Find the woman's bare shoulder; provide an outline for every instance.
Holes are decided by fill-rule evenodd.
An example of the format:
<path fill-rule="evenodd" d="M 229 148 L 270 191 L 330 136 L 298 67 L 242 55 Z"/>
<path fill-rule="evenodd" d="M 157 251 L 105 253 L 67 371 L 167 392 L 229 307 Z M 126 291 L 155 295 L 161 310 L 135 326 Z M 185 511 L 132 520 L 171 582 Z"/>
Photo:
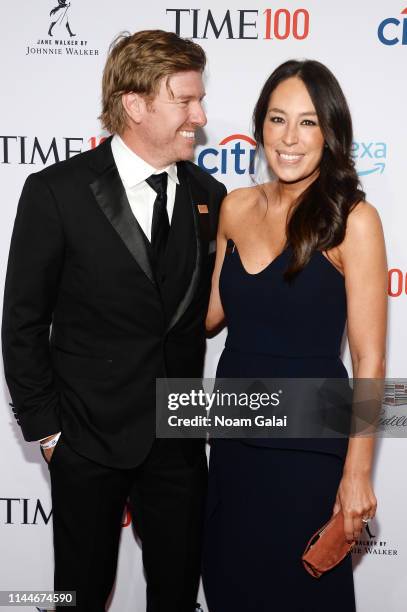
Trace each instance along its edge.
<path fill-rule="evenodd" d="M 364 266 L 371 270 L 375 260 L 384 270 L 386 256 L 385 253 L 385 245 L 382 225 L 379 214 L 375 207 L 371 204 L 365 201 L 360 201 L 352 210 L 348 215 L 345 238 L 341 245 L 338 248 L 342 264 L 346 272 L 351 269 L 362 270 Z"/>
<path fill-rule="evenodd" d="M 259 186 L 254 186 L 252 187 L 247 187 L 235 189 L 228 194 L 222 203 L 221 213 L 224 218 L 228 218 L 232 216 L 235 218 L 247 212 L 258 203 L 260 195 Z"/>
<path fill-rule="evenodd" d="M 379 214 L 376 208 L 370 203 L 366 201 L 361 201 L 356 205 L 348 215 L 346 235 L 345 240 L 360 240 L 368 237 L 377 232 L 382 233 L 382 226 Z"/>

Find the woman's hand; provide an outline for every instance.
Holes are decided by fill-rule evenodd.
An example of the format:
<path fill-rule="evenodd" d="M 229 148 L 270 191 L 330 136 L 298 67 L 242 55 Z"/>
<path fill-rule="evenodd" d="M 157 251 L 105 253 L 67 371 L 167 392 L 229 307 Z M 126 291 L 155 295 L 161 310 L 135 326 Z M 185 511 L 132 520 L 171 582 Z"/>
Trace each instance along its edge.
<path fill-rule="evenodd" d="M 377 506 L 377 501 L 371 484 L 370 475 L 366 474 L 348 474 L 344 473 L 339 486 L 333 511 L 333 515 L 342 510 L 344 517 L 344 527 L 347 542 L 351 542 L 359 538 L 363 528 L 363 519 L 369 519 L 375 517 Z"/>

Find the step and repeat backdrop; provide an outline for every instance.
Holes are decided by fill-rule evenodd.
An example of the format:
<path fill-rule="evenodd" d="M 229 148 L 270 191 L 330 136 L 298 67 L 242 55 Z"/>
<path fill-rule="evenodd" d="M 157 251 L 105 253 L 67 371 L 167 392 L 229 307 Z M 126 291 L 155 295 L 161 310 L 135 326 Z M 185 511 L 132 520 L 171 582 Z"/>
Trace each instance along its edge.
<path fill-rule="evenodd" d="M 353 156 L 369 201 L 379 209 L 383 222 L 388 250 L 390 315 L 389 320 L 388 377 L 404 377 L 405 368 L 407 285 L 406 121 L 407 5 L 398 0 L 367 0 L 334 2 L 327 0 L 278 0 L 267 3 L 221 0 L 196 2 L 155 0 L 144 5 L 130 0 L 70 0 L 23 0 L 0 4 L 1 93 L 0 98 L 0 177 L 1 181 L 0 274 L 3 287 L 10 238 L 20 192 L 27 174 L 96 146 L 104 135 L 99 126 L 101 74 L 110 42 L 120 31 L 163 28 L 201 43 L 208 55 L 206 78 L 208 122 L 196 151 L 196 163 L 225 183 L 228 189 L 250 185 L 254 151 L 251 128 L 251 113 L 262 84 L 275 66 L 290 58 L 314 58 L 326 64 L 339 79 L 351 107 L 355 133 Z M 24 442 L 9 407 L 9 398 L 4 379 L 0 413 L 0 590 L 51 590 L 53 570 L 52 519 L 48 472 L 37 445 Z M 407 445 L 403 437 L 407 422 L 397 418 L 398 402 L 391 411 L 398 438 L 379 440 L 374 477 L 379 504 L 378 514 L 353 551 L 358 612 L 403 612 L 407 598 L 407 536 L 404 526 L 407 509 L 407 488 L 404 474 L 407 457 Z M 109 609 L 113 612 L 141 612 L 145 610 L 145 588 L 140 549 L 129 514 L 125 511 L 117 579 Z M 224 333 L 208 342 L 206 376 L 212 376 L 225 339 Z M 206 612 L 206 604 L 201 590 L 198 601 Z M 62 4 L 55 18 L 50 11 Z M 98 508 L 89 508 L 89 513 L 95 514 Z"/>

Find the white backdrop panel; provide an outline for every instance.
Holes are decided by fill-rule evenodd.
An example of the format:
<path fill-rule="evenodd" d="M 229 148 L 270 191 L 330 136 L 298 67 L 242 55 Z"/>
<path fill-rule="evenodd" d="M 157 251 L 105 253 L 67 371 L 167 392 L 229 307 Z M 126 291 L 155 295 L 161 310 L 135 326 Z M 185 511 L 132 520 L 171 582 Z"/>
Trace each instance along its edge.
<path fill-rule="evenodd" d="M 329 66 L 340 80 L 352 110 L 355 132 L 355 158 L 369 199 L 380 211 L 386 235 L 391 283 L 390 304 L 388 376 L 403 377 L 407 336 L 404 313 L 407 304 L 405 230 L 407 219 L 405 204 L 405 108 L 406 92 L 407 16 L 399 2 L 375 0 L 331 2 L 312 0 L 298 2 L 291 0 L 261 4 L 235 2 L 165 3 L 159 0 L 142 7 L 132 0 L 90 0 L 83 2 L 72 0 L 66 16 L 75 37 L 71 38 L 64 22 L 53 27 L 54 39 L 47 35 L 51 21 L 49 14 L 57 0 L 22 1 L 0 5 L 0 44 L 2 91 L 0 98 L 0 173 L 3 197 L 0 250 L 0 276 L 3 284 L 10 238 L 18 198 L 26 176 L 48 164 L 93 146 L 102 135 L 99 124 L 101 74 L 110 41 L 121 31 L 160 28 L 176 31 L 178 14 L 180 35 L 194 37 L 206 49 L 209 61 L 206 80 L 208 124 L 197 149 L 196 159 L 230 188 L 251 184 L 248 167 L 250 157 L 251 113 L 263 81 L 278 64 L 290 58 L 316 58 Z M 8 393 L 4 382 L 0 419 L 0 536 L 2 553 L 0 579 L 0 589 L 52 589 L 52 545 L 48 472 L 36 445 L 24 443 L 8 405 Z M 372 539 L 367 532 L 354 555 L 358 612 L 403 612 L 407 598 L 406 567 L 407 535 L 402 527 L 407 507 L 406 479 L 400 478 L 407 455 L 405 440 L 383 440 L 378 446 L 375 470 L 375 486 L 379 501 L 378 517 L 371 526 Z M 116 585 L 110 608 L 112 612 L 141 612 L 146 608 L 140 548 L 129 524 L 123 531 Z M 206 375 L 213 375 L 225 340 L 224 332 L 208 344 Z M 206 611 L 202 592 L 198 598 Z M 384 21 L 382 38 L 377 33 Z M 215 28 L 205 24 L 211 17 Z"/>

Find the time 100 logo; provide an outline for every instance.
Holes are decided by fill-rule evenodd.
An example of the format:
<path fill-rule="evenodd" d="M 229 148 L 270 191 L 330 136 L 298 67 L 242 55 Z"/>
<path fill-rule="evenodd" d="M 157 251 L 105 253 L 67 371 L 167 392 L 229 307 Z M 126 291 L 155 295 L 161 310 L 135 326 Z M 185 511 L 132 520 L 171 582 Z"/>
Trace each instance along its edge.
<path fill-rule="evenodd" d="M 195 39 L 254 39 L 259 39 L 259 35 L 266 40 L 284 40 L 291 38 L 302 41 L 308 37 L 310 30 L 310 12 L 304 8 L 293 10 L 285 8 L 272 9 L 268 8 L 261 12 L 256 9 L 249 9 L 227 10 L 223 12 L 206 9 L 171 8 L 166 10 L 166 14 L 174 20 L 173 27 L 175 32 L 180 36 Z"/>

